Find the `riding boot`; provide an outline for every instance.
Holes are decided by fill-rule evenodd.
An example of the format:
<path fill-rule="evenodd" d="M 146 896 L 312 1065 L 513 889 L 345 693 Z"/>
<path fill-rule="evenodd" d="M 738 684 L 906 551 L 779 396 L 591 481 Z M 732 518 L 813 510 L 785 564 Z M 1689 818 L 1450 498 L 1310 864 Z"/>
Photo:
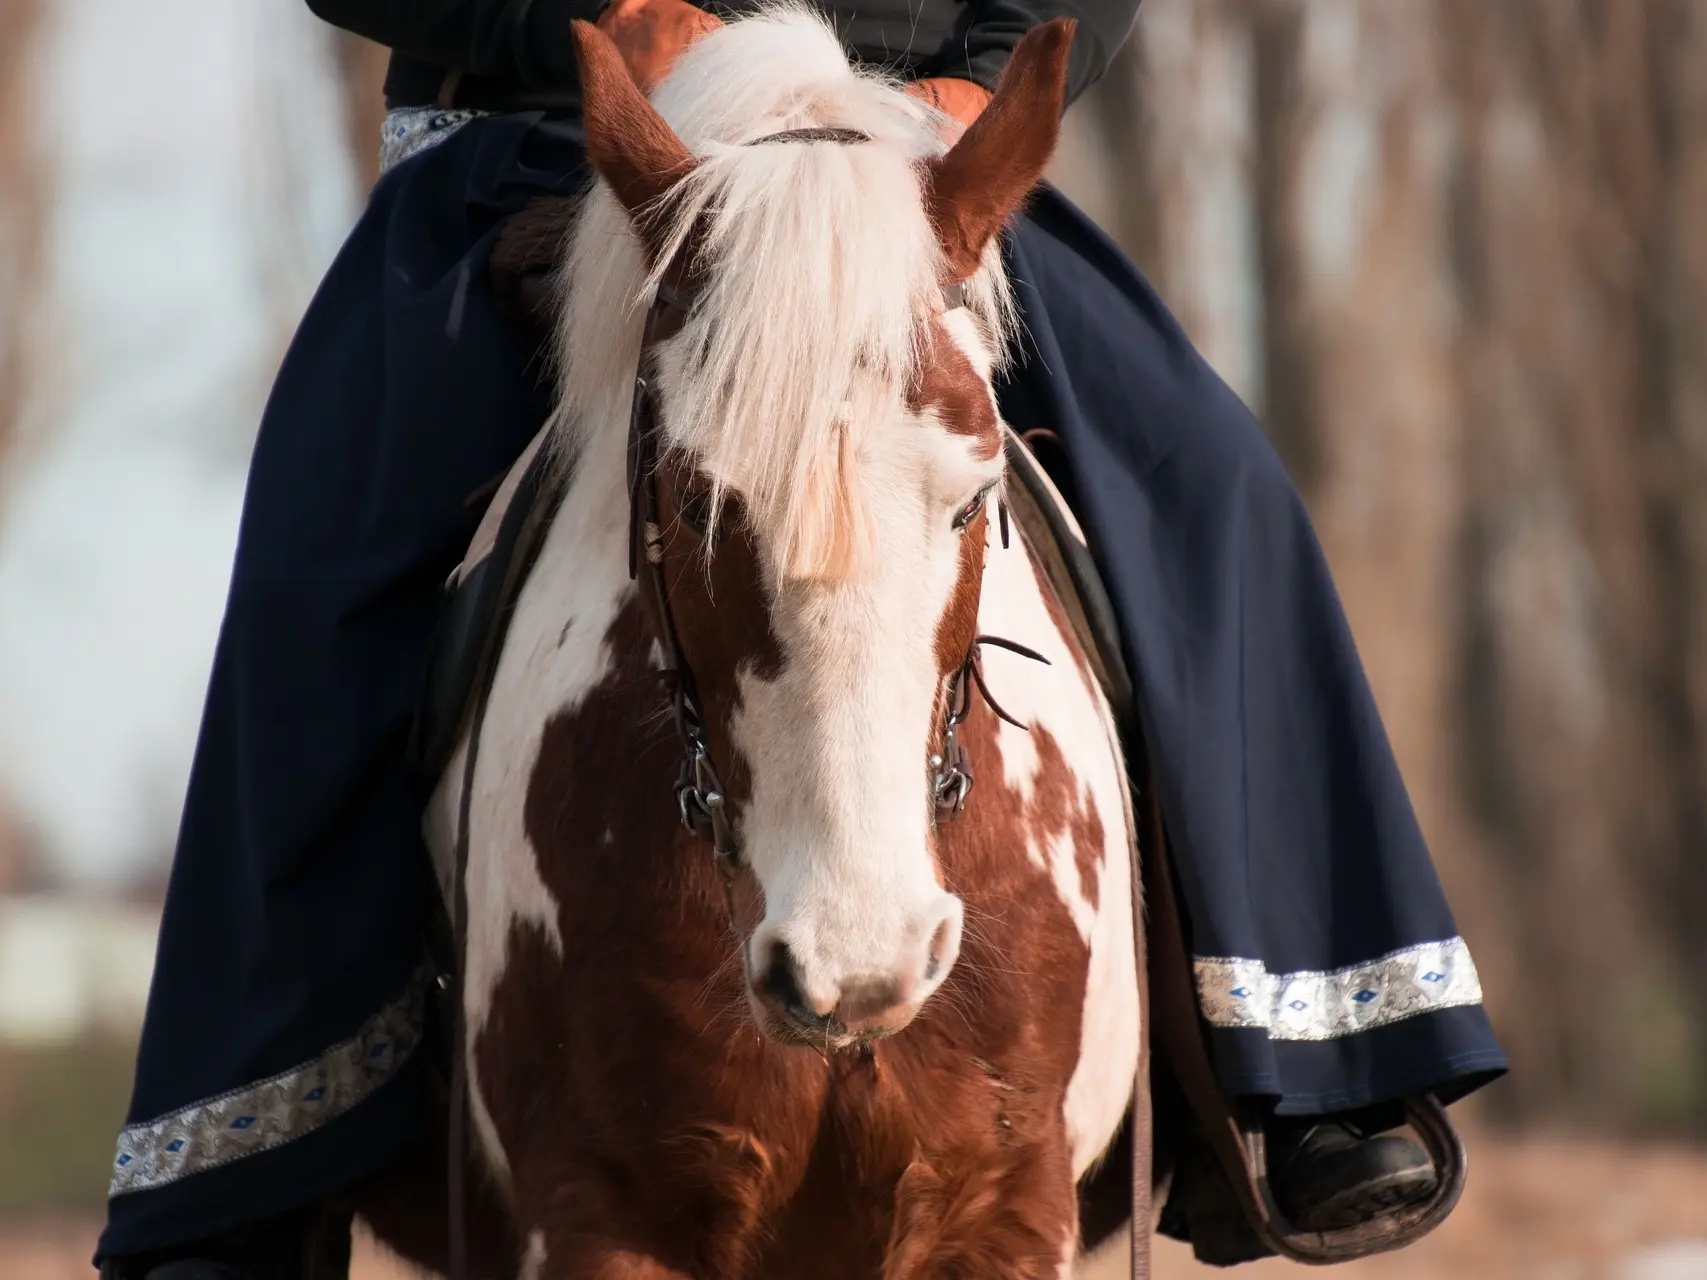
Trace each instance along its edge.
<path fill-rule="evenodd" d="M 1268 1181 L 1280 1209 L 1293 1229 L 1319 1232 L 1362 1224 L 1426 1197 L 1435 1189 L 1436 1173 L 1425 1151 L 1409 1139 L 1383 1132 L 1399 1122 L 1389 1107 L 1307 1117 L 1270 1117 L 1266 1123 Z M 1158 1233 L 1191 1244 L 1195 1259 L 1208 1266 L 1227 1267 L 1272 1256 L 1273 1251 L 1253 1229 L 1207 1139 L 1187 1119 L 1184 1131 L 1171 1135 L 1170 1147 L 1176 1161 L 1166 1202 L 1157 1224 Z"/>
<path fill-rule="evenodd" d="M 1325 1231 L 1357 1225 L 1404 1206 L 1421 1201 L 1435 1190 L 1438 1176 L 1428 1155 L 1415 1141 L 1381 1130 L 1392 1127 L 1389 1118 L 1373 1110 L 1300 1117 L 1274 1117 L 1268 1125 L 1268 1174 L 1278 1205 L 1294 1226 L 1307 1231 Z"/>
<path fill-rule="evenodd" d="M 106 1259 L 101 1268 L 101 1280 L 349 1280 L 352 1211 L 339 1205 L 323 1204 L 193 1242 L 143 1255 Z"/>

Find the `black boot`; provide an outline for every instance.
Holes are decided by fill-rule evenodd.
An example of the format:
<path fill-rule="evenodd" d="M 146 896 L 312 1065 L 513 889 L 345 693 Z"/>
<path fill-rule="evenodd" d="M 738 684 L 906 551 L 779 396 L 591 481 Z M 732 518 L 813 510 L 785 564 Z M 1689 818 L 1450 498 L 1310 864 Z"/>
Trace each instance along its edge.
<path fill-rule="evenodd" d="M 101 1280 L 348 1280 L 352 1213 L 336 1206 L 320 1205 L 188 1244 L 133 1257 L 107 1259 L 101 1267 Z"/>
<path fill-rule="evenodd" d="M 1399 1135 L 1381 1133 L 1383 1118 L 1367 1112 L 1351 1112 L 1309 1117 L 1274 1117 L 1268 1126 L 1268 1167 L 1271 1188 L 1281 1209 L 1296 1228 L 1318 1232 L 1357 1225 L 1394 1209 L 1424 1199 L 1435 1190 L 1438 1180 L 1429 1156 L 1417 1143 Z"/>

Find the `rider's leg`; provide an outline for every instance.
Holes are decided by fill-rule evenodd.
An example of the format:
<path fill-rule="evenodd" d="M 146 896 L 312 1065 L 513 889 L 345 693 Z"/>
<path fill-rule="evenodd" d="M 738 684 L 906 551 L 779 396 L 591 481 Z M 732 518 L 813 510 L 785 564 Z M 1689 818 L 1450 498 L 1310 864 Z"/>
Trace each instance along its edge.
<path fill-rule="evenodd" d="M 420 1107 L 421 921 L 430 885 L 419 831 L 424 786 L 404 761 L 412 708 L 444 581 L 480 515 L 467 497 L 508 465 L 544 419 L 548 399 L 487 290 L 483 267 L 497 219 L 549 178 L 580 184 L 579 153 L 565 143 L 536 144 L 529 120 L 505 118 L 471 124 L 385 178 L 317 294 L 282 366 L 256 444 L 234 572 L 174 861 L 128 1124 L 120 1140 L 101 1259 L 209 1257 L 258 1277 L 322 1203 L 392 1157 L 414 1133 Z M 141 1264 L 112 1263 L 119 1275 L 141 1274 Z"/>
<path fill-rule="evenodd" d="M 1146 281 L 1113 245 L 1057 193 L 1043 191 L 1008 240 L 1009 257 L 1028 340 L 1023 362 L 1000 387 L 1004 416 L 1018 428 L 1048 427 L 1063 441 L 1079 510 L 1123 626 L 1192 944 L 1200 1002 L 1223 1091 L 1309 1123 L 1274 1125 L 1276 1185 L 1285 1207 L 1312 1223 L 1369 1215 L 1433 1186 L 1423 1152 L 1407 1140 L 1372 1136 L 1387 1117 L 1364 1109 L 1427 1090 L 1450 1102 L 1498 1074 L 1506 1065 L 1481 1007 L 1479 982 L 1441 892 L 1304 505 L 1253 416 L 1205 364 Z"/>

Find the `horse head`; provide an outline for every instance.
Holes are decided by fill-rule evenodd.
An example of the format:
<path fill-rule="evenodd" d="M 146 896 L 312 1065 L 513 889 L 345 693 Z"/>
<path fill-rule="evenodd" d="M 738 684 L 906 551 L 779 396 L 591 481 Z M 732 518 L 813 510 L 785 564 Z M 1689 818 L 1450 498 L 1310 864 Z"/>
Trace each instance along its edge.
<path fill-rule="evenodd" d="M 1014 324 L 996 236 L 1039 177 L 1057 139 L 1072 22 L 1050 22 L 1021 40 L 984 115 L 950 148 L 939 139 L 940 119 L 885 79 L 853 69 L 821 21 L 787 10 L 722 28 L 695 44 L 649 102 L 597 28 L 577 23 L 588 157 L 600 178 L 571 241 L 562 327 L 563 421 L 570 447 L 589 457 L 596 437 L 628 427 L 636 573 L 648 581 L 660 665 L 676 673 L 674 709 L 690 758 L 679 796 L 721 854 L 751 1006 L 761 1029 L 778 1039 L 839 1046 L 901 1030 L 943 982 L 959 955 L 964 908 L 938 866 L 938 826 L 965 796 L 952 734 L 973 665 L 984 563 L 1004 462 L 993 381 Z M 761 82 L 749 68 L 788 67 Z"/>

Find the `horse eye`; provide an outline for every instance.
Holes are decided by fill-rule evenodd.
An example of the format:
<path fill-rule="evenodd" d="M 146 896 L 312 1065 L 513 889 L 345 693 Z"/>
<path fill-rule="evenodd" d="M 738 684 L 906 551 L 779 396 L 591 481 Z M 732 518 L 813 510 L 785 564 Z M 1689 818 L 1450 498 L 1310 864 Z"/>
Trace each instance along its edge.
<path fill-rule="evenodd" d="M 684 494 L 680 506 L 681 519 L 701 537 L 707 537 L 711 531 L 710 497 L 706 490 L 695 488 Z"/>
<path fill-rule="evenodd" d="M 958 510 L 952 522 L 952 527 L 957 531 L 965 529 L 981 512 L 984 508 L 990 490 L 988 487 L 978 492 L 967 504 Z"/>

